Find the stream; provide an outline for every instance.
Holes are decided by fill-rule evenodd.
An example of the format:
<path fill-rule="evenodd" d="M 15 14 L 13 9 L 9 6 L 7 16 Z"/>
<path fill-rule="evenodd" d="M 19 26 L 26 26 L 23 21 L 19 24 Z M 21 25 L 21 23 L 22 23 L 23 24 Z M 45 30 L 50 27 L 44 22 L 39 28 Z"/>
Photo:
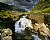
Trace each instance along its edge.
<path fill-rule="evenodd" d="M 33 29 L 32 23 L 30 19 L 27 19 L 27 15 L 22 16 L 17 22 L 16 20 L 14 27 L 15 25 L 15 32 L 18 33 L 24 34 L 25 32 L 25 28 L 27 27 L 31 27 L 29 28 Z M 43 39 L 39 37 L 40 36 L 33 33 L 32 36 L 32 40 L 43 40 Z M 45 40 L 50 40 L 50 39 L 47 38 L 49 37 L 45 37 Z"/>

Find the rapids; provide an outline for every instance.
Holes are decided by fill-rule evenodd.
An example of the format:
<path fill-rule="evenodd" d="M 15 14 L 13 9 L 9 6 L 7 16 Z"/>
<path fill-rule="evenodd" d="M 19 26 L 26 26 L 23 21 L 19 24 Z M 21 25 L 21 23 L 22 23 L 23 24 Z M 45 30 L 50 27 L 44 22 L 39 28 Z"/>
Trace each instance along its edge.
<path fill-rule="evenodd" d="M 19 19 L 21 20 L 16 21 L 15 24 L 15 32 L 18 33 L 24 33 L 25 32 L 25 28 L 28 27 L 32 28 L 33 29 L 31 20 L 27 19 L 26 16 L 28 15 L 24 16 L 21 18 Z M 38 35 L 31 34 L 33 35 L 31 36 L 35 39 L 33 40 L 41 40 L 38 36 Z"/>
<path fill-rule="evenodd" d="M 16 20 L 14 27 L 15 25 L 15 33 L 19 33 L 24 34 L 25 32 L 25 28 L 27 27 L 31 27 L 29 28 L 33 29 L 32 22 L 30 19 L 27 19 L 27 15 L 22 16 L 17 22 Z M 45 27 L 46 30 L 44 30 L 44 28 L 42 28 L 39 30 L 43 29 L 42 30 L 47 32 L 50 33 L 48 31 L 50 30 L 47 31 L 46 27 L 47 28 L 45 24 L 43 22 L 42 24 L 38 24 L 34 27 Z M 42 40 L 44 39 L 40 38 L 38 34 L 37 35 L 33 33 L 32 34 L 32 39 L 35 40 Z M 47 38 L 49 37 L 44 37 L 45 40 L 50 40 L 50 39 Z M 41 32 L 41 31 L 40 30 L 40 32 Z M 43 34 L 42 33 L 42 35 L 43 35 Z M 47 34 L 46 33 L 46 35 L 47 35 Z"/>
<path fill-rule="evenodd" d="M 21 18 L 20 17 L 20 21 L 19 19 L 15 24 L 15 32 L 20 33 L 24 32 L 26 27 L 34 28 L 32 27 L 32 23 L 31 20 L 27 19 L 26 16 L 28 15 L 24 16 Z"/>

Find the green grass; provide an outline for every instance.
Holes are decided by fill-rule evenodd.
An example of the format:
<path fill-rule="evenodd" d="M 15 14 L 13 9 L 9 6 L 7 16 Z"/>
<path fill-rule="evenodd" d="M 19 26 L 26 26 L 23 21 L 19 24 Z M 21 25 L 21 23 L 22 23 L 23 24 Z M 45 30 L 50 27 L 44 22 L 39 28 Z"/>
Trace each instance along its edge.
<path fill-rule="evenodd" d="M 41 12 L 47 13 L 45 12 L 50 13 L 49 10 L 50 12 L 50 1 L 41 1 L 37 3 L 30 13 L 43 13 Z"/>
<path fill-rule="evenodd" d="M 42 1 L 38 2 L 35 6 L 33 10 L 42 10 L 46 8 L 50 7 L 50 1 Z"/>
<path fill-rule="evenodd" d="M 19 17 L 20 15 L 25 14 L 29 14 L 29 12 L 25 12 L 13 11 L 7 11 L 1 10 L 0 15 L 0 27 L 1 29 L 7 26 L 11 26 L 15 20 L 16 21 Z"/>
<path fill-rule="evenodd" d="M 50 13 L 50 6 L 49 8 L 45 8 L 47 9 L 42 10 L 42 13 Z"/>

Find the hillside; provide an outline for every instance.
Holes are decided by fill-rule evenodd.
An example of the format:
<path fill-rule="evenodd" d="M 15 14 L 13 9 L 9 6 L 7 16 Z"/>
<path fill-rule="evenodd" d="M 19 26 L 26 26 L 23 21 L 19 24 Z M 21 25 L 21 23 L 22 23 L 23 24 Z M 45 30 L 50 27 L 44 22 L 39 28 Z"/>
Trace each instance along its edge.
<path fill-rule="evenodd" d="M 8 5 L 9 4 L 5 4 L 1 2 L 0 3 L 0 10 L 12 10 L 13 9 L 12 6 Z"/>
<path fill-rule="evenodd" d="M 15 7 L 7 5 L 8 4 L 0 3 L 1 4 L 2 4 L 0 7 L 1 7 L 0 10 L 2 10 L 0 13 L 0 21 L 1 25 L 0 23 L 1 26 L 7 26 L 7 24 L 7 22 L 9 26 L 9 24 L 12 25 L 12 22 L 16 21 L 18 19 L 19 15 L 25 14 L 29 14 L 38 13 L 50 13 L 50 1 L 41 1 L 37 3 L 31 12 L 23 12 L 17 11 L 17 9 Z M 7 11 L 2 11 L 5 10 Z M 5 6 L 6 6 L 6 7 L 5 8 Z M 10 8 L 11 8 L 11 9 L 10 10 Z M 14 9 L 15 9 L 15 10 L 14 11 Z M 18 8 L 18 10 L 19 10 L 19 9 Z M 10 21 L 7 21 L 8 20 Z M 11 23 L 10 24 L 10 22 L 11 22 Z M 6 24 L 6 25 L 5 25 L 5 24 Z"/>
<path fill-rule="evenodd" d="M 44 17 L 44 15 L 41 15 L 42 13 L 50 13 L 50 1 L 39 1 L 32 10 L 31 12 L 25 12 L 25 10 L 24 9 L 22 10 L 22 9 L 18 8 L 17 7 L 13 6 L 12 5 L 10 6 L 11 5 L 5 4 L 0 2 L 0 29 L 9 28 L 12 30 L 12 33 L 13 33 L 12 37 L 14 37 L 13 40 L 16 39 L 18 36 L 16 36 L 16 34 L 14 32 L 15 31 L 15 28 L 14 25 L 16 21 L 18 21 L 21 16 L 23 16 L 23 14 L 28 14 L 29 19 L 31 20 L 33 25 L 34 25 L 34 22 L 37 22 L 37 21 L 40 22 L 41 21 L 42 22 L 42 21 L 47 21 L 48 22 L 48 19 L 50 21 L 50 15 L 49 16 L 47 15 Z M 20 34 L 19 38 L 20 38 L 20 36 L 22 36 L 21 38 L 23 38 L 24 36 Z M 42 36 L 43 37 L 42 40 L 46 39 Z M 36 34 L 36 38 L 38 33 L 36 34 L 36 31 L 35 34 Z M 40 33 L 39 36 L 41 37 Z M 38 14 L 38 13 L 41 13 L 41 14 Z M 35 21 L 34 19 L 36 19 Z M 26 20 L 25 22 L 27 22 Z M 44 31 L 46 31 L 45 29 Z M 26 35 L 26 37 L 28 36 Z M 37 20 L 40 20 L 40 21 Z M 50 25 L 49 28 L 50 28 Z M 47 32 L 48 33 L 49 31 Z M 46 19 L 44 20 L 44 19 Z M 39 30 L 38 31 L 39 32 Z M 44 32 L 42 31 L 44 33 Z M 29 5 L 30 6 L 30 5 Z M 18 7 L 19 7 L 19 6 Z M 21 6 L 20 6 L 21 7 Z M 23 8 L 23 7 L 22 8 Z M 37 13 L 37 14 L 36 13 Z M 44 22 L 43 22 L 44 23 Z M 50 23 L 50 22 L 49 23 Z M 19 24 L 20 25 L 20 24 Z M 48 27 L 48 26 L 47 26 Z M 30 29 L 29 29 L 30 30 Z M 32 30 L 32 29 L 31 29 Z M 34 31 L 34 30 L 33 30 Z M 29 32 L 28 32 L 29 33 Z M 27 34 L 27 33 L 26 33 Z M 31 33 L 32 34 L 32 33 Z M 45 33 L 46 34 L 46 33 Z M 17 34 L 18 35 L 18 34 Z M 25 34 L 24 35 L 25 35 Z M 11 36 L 11 35 L 10 35 Z M 50 35 L 49 35 L 50 36 Z M 46 37 L 46 36 L 45 36 Z M 32 37 L 31 37 L 32 38 Z M 50 37 L 49 37 L 50 38 Z M 34 38 L 33 38 L 34 39 Z M 38 40 L 38 39 L 37 39 Z M 50 39 L 49 40 L 50 40 Z"/>
<path fill-rule="evenodd" d="M 48 13 L 50 13 L 50 1 L 39 1 L 35 6 L 32 11 L 33 12 L 37 12 L 35 13 L 39 12 Z"/>

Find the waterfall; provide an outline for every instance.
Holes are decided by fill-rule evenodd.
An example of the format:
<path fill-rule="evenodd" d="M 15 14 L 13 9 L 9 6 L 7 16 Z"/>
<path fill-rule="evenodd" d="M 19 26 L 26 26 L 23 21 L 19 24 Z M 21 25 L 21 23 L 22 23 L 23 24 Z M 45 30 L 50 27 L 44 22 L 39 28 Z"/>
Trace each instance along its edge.
<path fill-rule="evenodd" d="M 26 16 L 28 15 L 26 15 L 21 18 L 19 19 L 21 20 L 16 21 L 15 24 L 15 32 L 18 33 L 23 33 L 24 32 L 26 27 L 34 28 L 32 27 L 32 23 L 31 20 L 27 19 Z"/>
<path fill-rule="evenodd" d="M 21 17 L 19 20 L 15 22 L 15 25 L 14 26 L 15 26 L 15 31 L 16 33 L 21 33 L 21 34 L 24 34 L 25 33 L 25 29 L 26 27 L 30 27 L 31 29 L 33 29 L 32 23 L 31 20 L 27 18 L 29 16 L 25 15 Z M 43 36 L 41 36 L 42 38 L 40 38 L 38 34 L 35 34 L 34 33 L 32 34 L 32 40 L 42 40 L 45 39 L 45 40 L 50 40 L 46 36 L 44 39 Z M 42 39 L 43 38 L 43 39 Z"/>
<path fill-rule="evenodd" d="M 24 34 L 25 32 L 25 28 L 28 27 L 33 28 L 31 20 L 26 18 L 28 16 L 26 15 L 24 16 L 22 16 L 19 20 L 15 22 L 15 32 L 18 33 Z M 34 34 L 32 34 L 32 39 L 35 40 L 41 40 L 38 35 Z"/>
<path fill-rule="evenodd" d="M 41 40 L 38 35 L 33 34 L 33 36 L 32 34 L 33 40 Z"/>

